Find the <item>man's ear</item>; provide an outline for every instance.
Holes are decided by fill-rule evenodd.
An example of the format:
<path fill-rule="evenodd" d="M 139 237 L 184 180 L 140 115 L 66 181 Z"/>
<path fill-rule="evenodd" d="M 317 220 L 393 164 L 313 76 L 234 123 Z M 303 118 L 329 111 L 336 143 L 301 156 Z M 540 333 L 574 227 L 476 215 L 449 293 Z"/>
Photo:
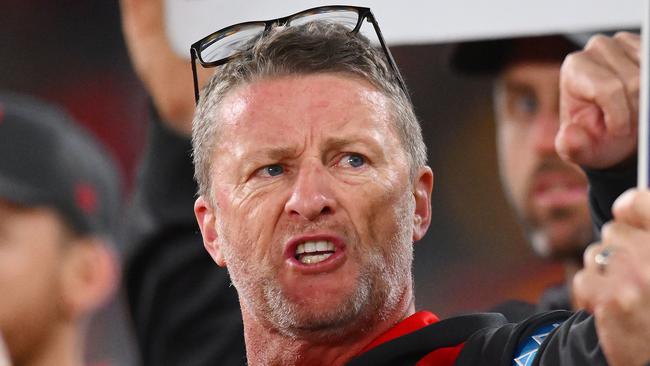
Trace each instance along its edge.
<path fill-rule="evenodd" d="M 115 292 L 118 286 L 120 276 L 119 264 L 115 253 L 101 237 L 83 237 L 74 239 L 66 245 L 63 261 L 62 279 L 63 298 L 67 317 L 80 318 L 86 316 L 106 303 Z"/>
<path fill-rule="evenodd" d="M 220 247 L 219 239 L 216 227 L 216 217 L 210 201 L 203 196 L 199 196 L 195 202 L 194 207 L 194 211 L 203 239 L 203 243 L 205 248 L 217 264 L 222 267 L 226 267 L 226 262 Z"/>
<path fill-rule="evenodd" d="M 423 238 L 429 227 L 431 220 L 431 196 L 434 183 L 434 176 L 430 167 L 426 166 L 421 168 L 414 180 L 413 185 L 413 193 L 415 200 L 415 209 L 413 223 L 413 235 L 412 239 L 414 242 Z"/>

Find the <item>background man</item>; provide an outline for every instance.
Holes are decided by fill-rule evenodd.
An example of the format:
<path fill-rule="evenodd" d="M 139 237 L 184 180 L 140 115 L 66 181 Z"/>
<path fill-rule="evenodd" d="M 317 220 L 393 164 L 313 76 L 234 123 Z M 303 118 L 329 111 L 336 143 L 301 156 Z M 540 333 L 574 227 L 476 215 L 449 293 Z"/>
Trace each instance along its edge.
<path fill-rule="evenodd" d="M 452 57 L 452 66 L 463 73 L 471 74 L 490 75 L 494 77 L 494 103 L 500 176 L 505 193 L 536 253 L 546 259 L 563 262 L 566 274 L 566 283 L 546 289 L 537 306 L 511 302 L 498 306 L 495 310 L 502 312 L 511 320 L 522 319 L 535 312 L 557 309 L 572 309 L 570 284 L 574 274 L 581 267 L 583 250 L 593 241 L 593 230 L 588 205 L 586 176 L 577 166 L 564 162 L 556 153 L 554 141 L 559 127 L 559 83 L 560 67 L 566 55 L 579 49 L 578 42 L 587 36 L 576 35 L 572 38 L 556 35 L 464 43 L 459 45 Z"/>
<path fill-rule="evenodd" d="M 0 293 L 5 294 L 0 300 L 0 331 L 7 345 L 10 358 L 15 365 L 83 365 L 84 328 L 89 315 L 113 293 L 119 278 L 113 251 L 107 246 L 113 237 L 120 199 L 116 173 L 112 164 L 89 136 L 78 129 L 62 111 L 32 99 L 4 93 L 0 97 Z"/>
<path fill-rule="evenodd" d="M 128 248 L 125 263 L 124 282 L 143 364 L 161 366 L 241 365 L 245 363 L 243 327 L 237 294 L 225 269 L 218 268 L 204 250 L 196 221 L 192 209 L 197 188 L 193 175 L 190 138 L 192 117 L 195 105 L 192 88 L 192 74 L 188 60 L 177 57 L 169 46 L 164 26 L 163 2 L 158 0 L 121 0 L 121 7 L 124 33 L 134 68 L 150 94 L 154 106 L 148 141 L 141 166 L 128 224 Z"/>

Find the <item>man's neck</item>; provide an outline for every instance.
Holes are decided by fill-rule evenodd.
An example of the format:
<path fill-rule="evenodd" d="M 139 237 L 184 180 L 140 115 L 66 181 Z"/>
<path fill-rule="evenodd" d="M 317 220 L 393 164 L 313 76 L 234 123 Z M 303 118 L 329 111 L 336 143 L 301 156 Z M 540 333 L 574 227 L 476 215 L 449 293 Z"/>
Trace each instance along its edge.
<path fill-rule="evenodd" d="M 364 347 L 399 322 L 415 312 L 411 291 L 403 298 L 393 312 L 391 317 L 383 320 L 378 320 L 372 324 L 372 328 L 364 332 L 358 332 L 342 341 L 330 342 L 314 342 L 305 338 L 297 338 L 284 335 L 274 329 L 269 329 L 263 325 L 244 309 L 242 309 L 244 324 L 248 365 L 255 366 L 265 365 L 274 366 L 285 365 L 289 366 L 306 365 L 314 366 L 321 365 L 336 366 L 343 365 L 359 354 Z"/>
<path fill-rule="evenodd" d="M 83 344 L 80 329 L 73 325 L 62 325 L 54 331 L 47 340 L 40 345 L 40 349 L 33 352 L 29 360 L 22 365 L 15 364 L 17 366 L 47 366 L 51 365 L 70 366 L 83 366 Z"/>

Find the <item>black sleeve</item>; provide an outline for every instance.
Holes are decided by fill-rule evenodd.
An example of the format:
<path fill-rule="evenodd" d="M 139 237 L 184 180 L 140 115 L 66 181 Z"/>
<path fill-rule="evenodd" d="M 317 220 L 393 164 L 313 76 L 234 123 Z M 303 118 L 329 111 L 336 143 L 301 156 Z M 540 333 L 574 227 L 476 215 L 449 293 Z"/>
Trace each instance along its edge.
<path fill-rule="evenodd" d="M 239 365 L 246 363 L 242 321 L 237 297 L 226 270 L 218 267 L 204 249 L 193 212 L 193 205 L 196 188 L 191 160 L 189 139 L 178 135 L 161 124 L 154 113 L 148 144 L 128 218 L 128 247 L 126 257 L 124 282 L 144 366 Z"/>
<path fill-rule="evenodd" d="M 600 347 L 597 336 L 594 317 L 581 310 L 565 321 L 562 325 L 549 335 L 547 340 L 543 343 L 538 352 L 534 365 L 544 366 L 559 365 L 573 365 L 578 366 L 583 365 L 595 366 L 608 364 Z"/>
<path fill-rule="evenodd" d="M 537 366 L 606 366 L 607 362 L 600 348 L 596 334 L 593 317 L 584 312 L 572 313 L 563 309 L 534 315 L 519 323 L 507 323 L 502 314 L 493 313 L 464 315 L 443 320 L 382 344 L 351 360 L 346 366 L 410 366 L 414 365 L 435 350 L 462 345 L 462 349 L 453 366 L 510 366 L 514 365 Z M 442 353 L 440 361 L 448 359 Z"/>
<path fill-rule="evenodd" d="M 514 323 L 522 321 L 535 314 L 540 312 L 537 305 L 525 301 L 517 300 L 509 300 L 502 303 L 500 303 L 490 309 L 489 308 L 489 312 L 499 313 L 503 315 L 508 321 Z"/>
<path fill-rule="evenodd" d="M 612 219 L 612 215 L 611 208 L 615 200 L 625 191 L 635 186 L 637 173 L 636 169 L 637 165 L 636 157 L 631 159 L 612 168 L 601 170 L 594 170 L 583 168 L 589 180 L 589 199 L 592 218 L 596 232 L 599 233 L 601 228 L 603 224 Z M 600 238 L 599 234 L 595 237 Z"/>
<path fill-rule="evenodd" d="M 497 328 L 487 328 L 477 332 L 468 339 L 461 353 L 456 361 L 455 366 L 508 366 L 516 364 L 539 366 L 606 366 L 607 362 L 598 344 L 593 317 L 584 312 L 579 312 L 572 315 L 566 311 L 555 311 L 547 313 L 538 314 L 521 323 L 505 325 Z M 531 354 L 526 352 L 519 353 L 518 348 L 527 340 L 532 338 L 537 337 L 541 345 L 536 352 Z M 547 335 L 536 335 L 534 332 L 547 325 L 560 324 Z M 519 359 L 519 363 L 515 363 L 515 358 Z"/>

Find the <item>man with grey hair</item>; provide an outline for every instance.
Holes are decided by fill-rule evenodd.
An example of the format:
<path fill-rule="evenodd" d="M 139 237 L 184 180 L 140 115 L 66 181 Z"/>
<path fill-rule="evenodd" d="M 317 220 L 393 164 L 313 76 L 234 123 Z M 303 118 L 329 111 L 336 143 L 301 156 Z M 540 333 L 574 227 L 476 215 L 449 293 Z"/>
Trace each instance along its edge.
<path fill-rule="evenodd" d="M 424 165 L 425 150 L 419 128 L 406 95 L 389 66 L 364 38 L 350 35 L 350 29 L 317 21 L 300 26 L 274 28 L 250 47 L 250 52 L 239 54 L 222 66 L 205 90 L 194 119 L 193 150 L 200 195 L 194 207 L 207 250 L 219 265 L 226 265 L 239 294 L 246 337 L 248 360 L 250 364 L 335 364 L 345 362 L 392 325 L 414 312 L 411 272 L 412 240 L 420 240 L 430 221 L 429 197 L 433 183 L 432 171 Z M 279 331 L 278 347 L 292 351 L 280 356 L 271 353 L 276 347 L 251 349 L 249 345 L 266 343 Z M 368 330 L 369 322 L 378 325 Z"/>
<path fill-rule="evenodd" d="M 414 118 L 402 119 L 401 106 L 411 107 L 389 53 L 379 54 L 364 38 L 337 22 L 312 21 L 292 26 L 292 20 L 310 14 L 343 11 L 327 7 L 277 19 L 241 48 L 220 54 L 211 60 L 203 53 L 215 39 L 228 37 L 243 24 L 221 30 L 192 45 L 195 56 L 204 66 L 220 66 L 200 98 L 194 121 L 193 148 L 199 195 L 194 208 L 206 249 L 218 265 L 227 267 L 240 299 L 249 365 L 309 365 L 377 364 L 445 364 L 471 365 L 508 363 L 527 364 L 536 358 L 540 365 L 587 365 L 606 364 L 595 334 L 593 318 L 584 313 L 553 312 L 539 315 L 516 325 L 505 325 L 498 315 L 475 315 L 438 321 L 432 313 L 414 311 L 411 269 L 413 242 L 422 238 L 430 223 L 430 198 L 434 174 L 413 151 L 420 151 L 421 135 Z M 547 339 L 538 355 L 540 337 Z M 358 8 L 360 23 L 364 12 Z"/>

